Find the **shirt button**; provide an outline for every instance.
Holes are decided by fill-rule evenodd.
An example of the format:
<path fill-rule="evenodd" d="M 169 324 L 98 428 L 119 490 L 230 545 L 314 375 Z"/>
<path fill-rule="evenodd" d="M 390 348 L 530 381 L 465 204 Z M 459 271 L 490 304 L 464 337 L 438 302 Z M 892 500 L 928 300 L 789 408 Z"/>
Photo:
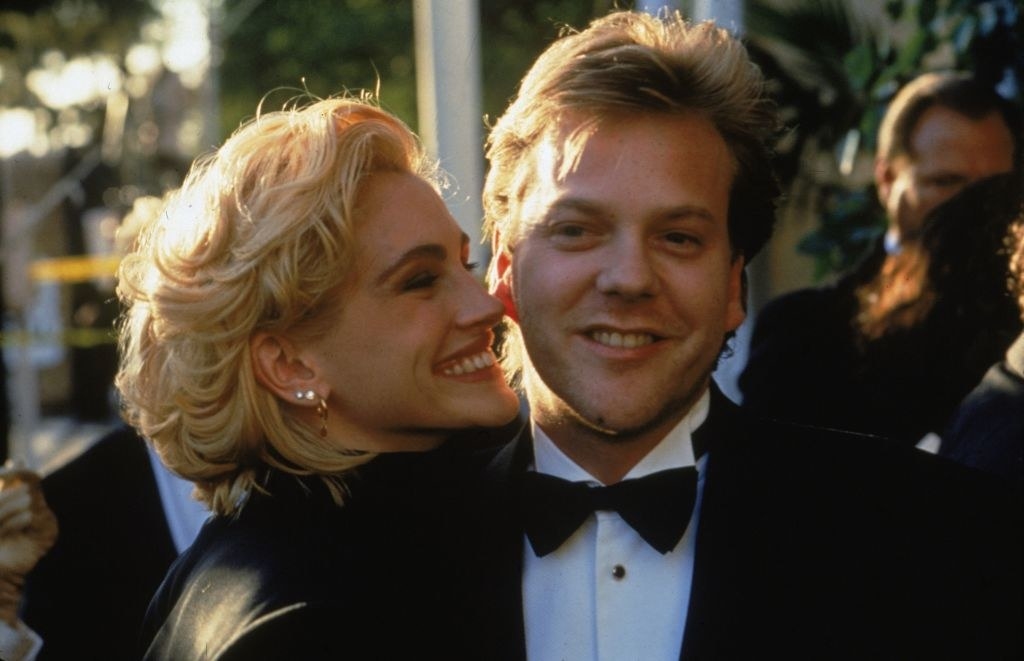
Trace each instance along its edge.
<path fill-rule="evenodd" d="M 612 577 L 616 580 L 620 580 L 624 578 L 626 574 L 626 569 L 620 564 L 616 564 L 612 569 Z"/>

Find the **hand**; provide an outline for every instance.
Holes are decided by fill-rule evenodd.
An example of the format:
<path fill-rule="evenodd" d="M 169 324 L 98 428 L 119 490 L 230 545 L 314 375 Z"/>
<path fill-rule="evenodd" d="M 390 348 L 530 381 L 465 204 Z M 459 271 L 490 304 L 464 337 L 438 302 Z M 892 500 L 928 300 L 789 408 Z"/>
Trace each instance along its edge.
<path fill-rule="evenodd" d="M 24 578 L 55 543 L 58 530 L 56 517 L 46 504 L 42 492 L 39 475 L 29 470 L 6 467 L 0 469 L 0 619 L 12 623 L 16 621 Z"/>

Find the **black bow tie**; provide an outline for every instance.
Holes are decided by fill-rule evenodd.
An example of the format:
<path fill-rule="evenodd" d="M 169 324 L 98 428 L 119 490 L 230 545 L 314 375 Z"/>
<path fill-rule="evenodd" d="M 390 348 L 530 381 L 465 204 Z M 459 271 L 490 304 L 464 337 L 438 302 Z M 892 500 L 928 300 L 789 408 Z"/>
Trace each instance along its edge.
<path fill-rule="evenodd" d="M 682 538 L 693 510 L 696 498 L 697 472 L 693 466 L 666 470 L 603 487 L 592 487 L 583 482 L 571 482 L 542 473 L 528 472 L 523 477 L 523 499 L 525 532 L 538 558 L 550 553 L 566 541 L 593 511 L 600 510 L 614 510 L 650 545 L 663 554 L 672 550 Z"/>

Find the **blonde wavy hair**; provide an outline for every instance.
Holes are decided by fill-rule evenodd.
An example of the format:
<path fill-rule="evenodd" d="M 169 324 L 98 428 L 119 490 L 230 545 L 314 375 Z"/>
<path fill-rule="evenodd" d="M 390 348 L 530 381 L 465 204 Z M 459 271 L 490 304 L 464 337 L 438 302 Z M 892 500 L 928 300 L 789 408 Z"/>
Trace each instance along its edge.
<path fill-rule="evenodd" d="M 487 155 L 490 165 L 483 192 L 485 232 L 499 250 L 513 251 L 522 223 L 511 211 L 513 202 L 524 199 L 534 178 L 531 150 L 569 122 L 584 129 L 607 119 L 651 115 L 686 115 L 696 113 L 713 123 L 730 149 L 737 169 L 730 190 L 728 229 L 733 252 L 749 261 L 765 245 L 774 227 L 776 202 L 781 192 L 771 164 L 773 148 L 782 128 L 775 106 L 766 93 L 764 77 L 740 41 L 710 21 L 691 24 L 679 12 L 664 11 L 656 16 L 641 12 L 618 11 L 596 20 L 581 32 L 568 30 L 540 56 L 522 81 L 517 96 L 493 126 L 488 138 Z M 517 325 L 507 323 L 502 360 L 509 378 L 514 380 L 522 365 L 522 342 Z M 580 141 L 569 147 L 580 149 Z"/>
<path fill-rule="evenodd" d="M 142 229 L 133 252 L 125 257 L 119 270 L 118 294 L 126 309 L 119 327 L 121 362 L 116 379 L 126 420 L 150 440 L 169 469 L 196 484 L 197 497 L 219 514 L 231 513 L 267 467 L 298 475 L 321 476 L 339 505 L 345 495 L 342 474 L 374 456 L 354 453 L 327 442 L 256 381 L 250 355 L 250 338 L 257 332 L 287 333 L 300 341 L 326 333 L 341 301 L 342 287 L 354 259 L 353 209 L 362 178 L 377 171 L 408 172 L 422 177 L 440 189 L 440 174 L 408 127 L 367 97 L 294 102 L 280 111 L 261 113 L 238 129 L 217 152 L 199 158 L 158 216 Z"/>

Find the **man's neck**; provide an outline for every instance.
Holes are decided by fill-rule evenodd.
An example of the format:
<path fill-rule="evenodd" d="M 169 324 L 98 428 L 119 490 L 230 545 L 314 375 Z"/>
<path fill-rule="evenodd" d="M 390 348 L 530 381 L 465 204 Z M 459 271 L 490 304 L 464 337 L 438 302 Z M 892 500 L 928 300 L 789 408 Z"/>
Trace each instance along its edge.
<path fill-rule="evenodd" d="M 581 442 L 579 438 L 567 443 L 558 441 L 555 436 L 549 434 L 554 444 L 574 462 L 603 484 L 613 484 L 618 482 L 654 448 L 661 439 L 653 442 L 646 440 L 631 440 L 625 441 L 617 439 L 606 440 L 590 439 Z"/>
<path fill-rule="evenodd" d="M 546 415 L 544 411 L 535 411 L 533 420 L 551 440 L 554 445 L 571 460 L 600 482 L 607 485 L 619 482 L 658 445 L 693 409 L 703 392 L 694 400 L 642 430 L 621 434 L 595 429 L 577 418 L 566 415 Z"/>

